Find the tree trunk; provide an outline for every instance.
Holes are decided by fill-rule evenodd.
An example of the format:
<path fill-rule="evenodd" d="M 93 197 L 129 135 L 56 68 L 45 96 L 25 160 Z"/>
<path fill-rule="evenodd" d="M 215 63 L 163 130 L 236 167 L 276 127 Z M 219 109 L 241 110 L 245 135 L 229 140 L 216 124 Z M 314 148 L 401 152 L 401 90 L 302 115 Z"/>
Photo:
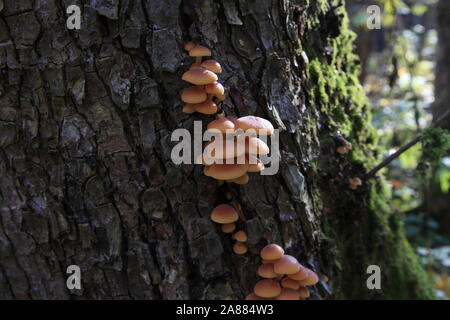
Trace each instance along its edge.
<path fill-rule="evenodd" d="M 0 225 L 0 299 L 240 299 L 252 291 L 260 261 L 258 251 L 269 242 L 279 243 L 302 263 L 331 279 L 328 283 L 320 282 L 313 291 L 313 298 L 432 298 L 427 280 L 403 234 L 401 218 L 390 212 L 385 184 L 379 179 L 367 181 L 356 191 L 348 189 L 348 178 L 358 176 L 362 178 L 377 156 L 375 131 L 370 127 L 370 109 L 358 80 L 358 68 L 352 49 L 353 35 L 347 30 L 347 19 L 340 1 L 264 0 L 154 0 L 63 1 L 2 0 L 1 18 L 0 177 L 1 216 Z M 281 167 L 277 176 L 252 175 L 248 186 L 222 185 L 203 175 L 200 165 L 174 165 L 171 160 L 171 132 L 178 127 L 192 130 L 194 120 L 203 120 L 204 127 L 214 117 L 183 114 L 179 93 L 187 84 L 180 79 L 193 60 L 183 51 L 183 44 L 190 40 L 209 47 L 224 69 L 219 78 L 228 91 L 224 109 L 229 116 L 257 115 L 268 119 L 280 129 Z M 243 209 L 240 226 L 248 232 L 249 253 L 239 256 L 232 252 L 232 242 L 208 217 L 214 206 L 226 201 L 224 195 L 228 190 Z M 81 31 L 67 30 L 65 9 L 73 3 L 82 7 Z M 66 268 L 70 265 L 79 265 L 82 273 L 82 290 L 66 289 Z M 366 268 L 371 264 L 380 265 L 382 273 L 382 290 L 368 290 Z M 346 157 L 336 153 L 340 132 L 353 144 L 353 151 Z"/>
<path fill-rule="evenodd" d="M 435 88 L 435 102 L 432 106 L 433 119 L 438 119 L 444 112 L 450 108 L 450 92 L 448 85 L 450 82 L 450 1 L 440 0 L 437 5 L 437 23 L 438 37 L 436 73 Z M 439 230 L 441 234 L 450 234 L 450 216 L 448 213 L 448 203 L 450 203 L 450 192 L 443 193 L 439 184 L 433 176 L 429 185 L 430 190 L 427 201 L 428 203 L 426 207 L 430 216 L 439 223 Z M 450 120 L 447 120 L 442 126 L 450 131 Z"/>

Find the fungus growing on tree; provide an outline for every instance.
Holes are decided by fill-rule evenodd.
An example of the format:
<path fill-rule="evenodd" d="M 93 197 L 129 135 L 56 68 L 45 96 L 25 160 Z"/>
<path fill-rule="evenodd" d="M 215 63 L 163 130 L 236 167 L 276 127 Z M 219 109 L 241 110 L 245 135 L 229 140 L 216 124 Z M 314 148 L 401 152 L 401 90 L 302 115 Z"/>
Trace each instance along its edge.
<path fill-rule="evenodd" d="M 350 189 L 355 190 L 360 186 L 362 185 L 362 180 L 358 177 L 354 177 L 356 178 L 349 178 L 348 180 Z"/>
<path fill-rule="evenodd" d="M 247 235 L 245 231 L 238 231 L 232 235 L 232 238 L 237 241 L 240 242 L 246 242 L 247 240 Z"/>
<path fill-rule="evenodd" d="M 207 97 L 207 93 L 205 92 L 203 87 L 199 86 L 193 86 L 185 89 L 182 93 L 181 97 L 182 101 L 188 103 L 193 104 L 197 104 L 206 101 Z"/>
<path fill-rule="evenodd" d="M 202 61 L 201 67 L 205 68 L 217 74 L 219 74 L 222 72 L 222 68 L 220 64 L 217 61 L 213 60 L 207 60 L 203 62 Z"/>
<path fill-rule="evenodd" d="M 242 129 L 243 131 L 250 130 L 252 129 L 256 131 L 258 135 L 272 135 L 274 131 L 274 128 L 272 124 L 267 120 L 259 117 L 253 116 L 246 116 L 237 119 L 235 125 L 236 125 L 236 129 Z"/>
<path fill-rule="evenodd" d="M 181 79 L 192 84 L 197 85 L 207 85 L 212 84 L 218 80 L 217 75 L 214 73 L 204 68 L 199 67 L 197 68 L 191 69 L 184 73 Z"/>
<path fill-rule="evenodd" d="M 191 57 L 195 57 L 196 59 L 195 63 L 197 64 L 201 64 L 202 58 L 202 57 L 207 56 L 211 56 L 211 52 L 210 49 L 200 45 L 197 45 L 195 46 L 189 50 L 189 54 Z"/>
<path fill-rule="evenodd" d="M 259 267 L 257 273 L 260 277 L 270 279 L 276 278 L 279 276 L 274 270 L 273 263 L 265 263 Z"/>
<path fill-rule="evenodd" d="M 288 288 L 282 288 L 281 293 L 277 296 L 274 298 L 277 300 L 298 300 L 300 299 L 300 295 L 298 290 L 296 290 Z"/>
<path fill-rule="evenodd" d="M 225 204 L 221 204 L 214 209 L 211 214 L 211 220 L 217 223 L 222 224 L 228 224 L 233 223 L 238 220 L 239 217 L 237 211 L 230 205 Z"/>
<path fill-rule="evenodd" d="M 236 242 L 233 247 L 233 250 L 236 254 L 241 255 L 245 254 L 248 250 L 247 246 L 242 242 Z"/>
<path fill-rule="evenodd" d="M 278 281 L 276 281 L 268 279 L 258 281 L 254 287 L 254 293 L 258 296 L 265 298 L 274 298 L 281 294 L 282 289 Z"/>
<path fill-rule="evenodd" d="M 294 274 L 301 270 L 301 266 L 297 260 L 297 259 L 289 255 L 284 255 L 274 263 L 274 271 L 279 274 L 287 274 L 285 275 Z"/>
<path fill-rule="evenodd" d="M 237 226 L 233 223 L 229 223 L 227 224 L 223 224 L 221 227 L 222 232 L 227 233 L 231 233 L 235 231 L 236 227 Z"/>
<path fill-rule="evenodd" d="M 265 260 L 277 260 L 281 258 L 284 254 L 284 251 L 282 247 L 276 244 L 269 244 L 262 249 L 260 253 L 261 258 Z"/>
<path fill-rule="evenodd" d="M 260 281 L 255 285 L 253 293 L 247 296 L 246 300 L 256 300 L 259 298 L 282 300 L 302 300 L 308 298 L 310 294 L 306 286 L 315 285 L 318 281 L 317 275 L 311 270 L 302 266 L 295 257 L 289 255 L 285 255 L 283 248 L 275 244 L 269 244 L 261 250 L 260 255 L 264 262 L 258 269 L 257 274 L 261 277 L 266 279 Z"/>

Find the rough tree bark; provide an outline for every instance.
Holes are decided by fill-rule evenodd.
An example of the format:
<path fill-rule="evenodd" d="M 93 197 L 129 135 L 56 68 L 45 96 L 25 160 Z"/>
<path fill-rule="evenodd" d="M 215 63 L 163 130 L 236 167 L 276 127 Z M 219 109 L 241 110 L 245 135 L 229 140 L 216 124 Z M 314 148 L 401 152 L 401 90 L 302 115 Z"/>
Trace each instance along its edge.
<path fill-rule="evenodd" d="M 432 296 L 427 280 L 402 232 L 401 218 L 390 212 L 383 180 L 371 180 L 355 191 L 348 189 L 347 178 L 363 175 L 377 157 L 375 132 L 370 127 L 370 110 L 358 81 L 358 67 L 352 51 L 353 36 L 347 29 L 347 19 L 340 1 L 274 0 L 85 0 L 1 0 L 0 39 L 1 85 L 0 108 L 0 211 L 0 298 L 7 299 L 239 299 L 252 291 L 259 262 L 257 251 L 268 242 L 280 243 L 303 263 L 330 278 L 329 284 L 319 283 L 313 291 L 313 298 L 426 298 Z M 219 186 L 216 181 L 204 176 L 200 166 L 173 164 L 170 159 L 172 130 L 182 127 L 192 129 L 193 120 L 211 121 L 211 117 L 183 115 L 178 93 L 187 85 L 181 81 L 181 75 L 192 61 L 182 50 L 183 44 L 190 40 L 208 46 L 225 69 L 220 78 L 229 91 L 224 110 L 231 115 L 259 115 L 269 119 L 281 130 L 281 171 L 274 176 L 253 175 L 247 186 Z M 208 218 L 214 205 L 224 202 L 224 188 L 228 188 L 242 207 L 243 228 L 248 230 L 250 253 L 238 257 L 231 250 L 232 242 Z M 81 31 L 70 31 L 65 28 L 65 7 L 78 4 L 83 11 Z M 80 265 L 82 272 L 82 289 L 70 292 L 65 286 L 67 265 Z M 382 272 L 382 290 L 368 290 L 366 269 L 369 264 L 380 265 Z M 340 131 L 354 146 L 348 158 L 335 152 Z"/>

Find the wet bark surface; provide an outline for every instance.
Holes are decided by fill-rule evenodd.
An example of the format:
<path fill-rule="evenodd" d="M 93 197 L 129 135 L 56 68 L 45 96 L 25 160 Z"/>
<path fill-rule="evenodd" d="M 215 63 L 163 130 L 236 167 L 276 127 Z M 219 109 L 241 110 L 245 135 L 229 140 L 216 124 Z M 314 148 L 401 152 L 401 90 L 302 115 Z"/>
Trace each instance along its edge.
<path fill-rule="evenodd" d="M 368 206 L 365 187 L 348 197 L 345 172 L 349 164 L 335 153 L 336 144 L 328 138 L 336 129 L 308 99 L 306 80 L 307 56 L 297 52 L 303 48 L 326 51 L 326 38 L 336 36 L 341 18 L 328 4 L 325 10 L 314 4 L 307 7 L 304 1 L 238 0 L 102 1 L 4 0 L 0 2 L 0 53 L 1 75 L 0 102 L 0 299 L 238 299 L 251 292 L 255 283 L 260 249 L 269 242 L 280 243 L 303 264 L 332 279 L 330 286 L 322 282 L 313 290 L 313 298 L 331 298 L 335 292 L 348 292 L 347 297 L 357 296 L 345 286 L 365 286 L 364 232 L 373 232 L 361 218 Z M 208 47 L 225 71 L 219 76 L 228 93 L 224 108 L 228 115 L 257 115 L 268 119 L 281 131 L 281 171 L 275 176 L 252 175 L 247 186 L 222 185 L 203 175 L 201 165 L 174 165 L 171 160 L 171 132 L 178 127 L 192 130 L 194 120 L 201 120 L 206 125 L 213 117 L 183 114 L 179 93 L 186 85 L 180 78 L 193 61 L 183 50 L 183 43 L 191 40 Z M 239 226 L 248 232 L 249 253 L 243 256 L 232 254 L 232 241 L 208 218 L 212 207 L 225 201 L 225 192 L 232 192 L 233 202 L 241 205 Z M 360 274 L 341 277 L 336 266 L 334 241 L 323 234 L 323 215 L 333 215 L 333 230 L 348 238 L 348 250 L 354 253 L 353 267 Z M 67 31 L 65 7 L 75 3 L 83 9 L 81 31 Z M 82 270 L 82 289 L 70 291 L 66 288 L 66 267 L 76 264 Z M 317 15 L 323 27 L 306 32 L 309 15 Z M 322 197 L 323 206 L 318 206 L 313 195 Z M 357 174 L 362 168 L 352 168 Z"/>

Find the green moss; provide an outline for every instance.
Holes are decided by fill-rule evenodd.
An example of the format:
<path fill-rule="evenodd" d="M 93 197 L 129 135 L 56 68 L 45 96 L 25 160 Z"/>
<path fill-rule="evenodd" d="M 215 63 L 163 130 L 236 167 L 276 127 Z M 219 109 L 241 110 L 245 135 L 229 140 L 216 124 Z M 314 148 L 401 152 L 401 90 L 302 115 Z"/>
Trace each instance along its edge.
<path fill-rule="evenodd" d="M 433 298 L 431 283 L 406 239 L 401 218 L 390 207 L 391 192 L 381 177 L 376 180 L 364 181 L 364 192 L 342 191 L 342 186 L 336 186 L 336 192 L 340 192 L 338 199 L 324 199 L 323 195 L 313 196 L 315 204 L 320 204 L 320 208 L 325 207 L 338 208 L 342 211 L 326 217 L 324 225 L 325 238 L 333 239 L 336 245 L 334 257 L 337 279 L 334 279 L 334 287 L 339 289 L 335 293 L 337 298 L 367 298 L 380 299 Z M 339 33 L 329 31 L 330 35 L 319 40 L 317 30 L 322 28 L 325 15 L 330 7 L 326 1 L 307 1 L 309 5 L 319 9 L 319 13 L 312 9 L 308 18 L 306 35 L 311 34 L 311 38 L 304 45 L 310 61 L 307 71 L 307 99 L 310 106 L 319 111 L 330 127 L 330 132 L 341 131 L 354 147 L 348 157 L 350 167 L 367 171 L 375 166 L 378 162 L 377 156 L 379 152 L 377 133 L 371 125 L 371 110 L 370 105 L 358 78 L 359 68 L 353 51 L 355 35 L 348 28 L 348 19 L 342 8 L 337 10 L 336 15 L 343 14 L 339 26 Z M 367 290 L 365 268 L 372 264 L 380 265 L 383 274 L 382 292 Z M 358 225 L 358 232 L 349 231 L 348 223 Z M 329 168 L 321 168 L 319 162 L 318 170 Z M 318 48 L 319 43 L 324 45 Z M 332 51 L 325 49 L 331 47 Z"/>

